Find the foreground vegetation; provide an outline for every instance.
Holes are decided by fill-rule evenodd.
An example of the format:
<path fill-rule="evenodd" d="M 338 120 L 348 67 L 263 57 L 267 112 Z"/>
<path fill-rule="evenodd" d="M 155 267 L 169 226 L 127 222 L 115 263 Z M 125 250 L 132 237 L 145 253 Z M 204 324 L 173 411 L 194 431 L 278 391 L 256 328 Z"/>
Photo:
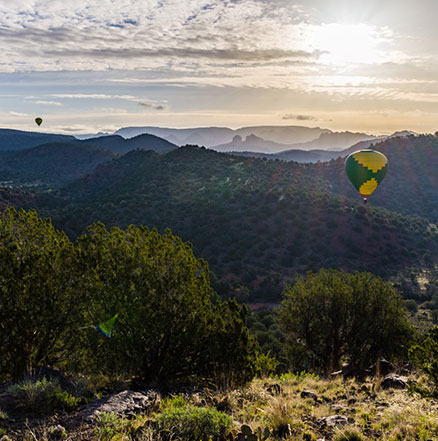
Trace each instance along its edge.
<path fill-rule="evenodd" d="M 90 440 L 258 441 L 279 439 L 352 441 L 369 439 L 398 440 L 429 440 L 437 436 L 438 332 L 436 328 L 423 333 L 410 323 L 406 304 L 394 286 L 369 273 L 324 269 L 316 273 L 309 272 L 284 289 L 282 302 L 275 314 L 264 316 L 266 325 L 276 326 L 279 337 L 271 353 L 257 333 L 255 338 L 248 329 L 247 308 L 233 300 L 222 301 L 211 288 L 207 262 L 194 256 L 190 245 L 168 231 L 163 234 L 145 227 L 112 228 L 109 232 L 102 223 L 93 224 L 74 242 L 33 211 L 6 209 L 0 217 L 0 377 L 0 434 L 8 439 L 39 440 L 65 439 Z M 99 410 L 97 419 L 87 421 L 84 411 L 108 398 L 123 401 L 122 390 L 132 403 L 142 403 L 126 414 Z M 381 356 L 390 358 L 396 371 L 410 376 L 410 382 L 398 377 L 388 390 L 380 374 L 380 364 L 368 366 Z M 114 316 L 115 327 L 102 336 L 96 326 Z M 343 378 L 330 379 L 332 371 L 342 367 Z M 360 383 L 347 375 L 363 379 Z"/>
<path fill-rule="evenodd" d="M 436 439 L 438 435 L 438 402 L 426 399 L 406 390 L 382 389 L 378 378 L 360 383 L 354 380 L 324 380 L 312 375 L 287 375 L 282 377 L 257 379 L 244 387 L 223 392 L 204 390 L 193 393 L 182 393 L 158 397 L 153 406 L 129 419 L 119 417 L 115 414 L 103 413 L 94 424 L 71 424 L 71 414 L 60 413 L 36 420 L 18 426 L 8 421 L 7 414 L 0 422 L 0 433 L 6 433 L 14 440 L 45 441 L 57 439 L 109 441 L 153 441 L 173 440 L 177 441 L 234 440 L 264 440 L 271 441 L 281 439 L 303 441 L 315 441 L 319 439 L 339 441 L 383 440 L 388 441 L 410 441 Z"/>

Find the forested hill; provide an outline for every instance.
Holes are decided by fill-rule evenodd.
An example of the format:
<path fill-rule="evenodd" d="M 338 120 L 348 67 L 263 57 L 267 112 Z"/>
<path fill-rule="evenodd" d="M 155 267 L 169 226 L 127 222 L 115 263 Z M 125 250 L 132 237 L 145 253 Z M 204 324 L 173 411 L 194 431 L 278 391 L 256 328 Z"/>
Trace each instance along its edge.
<path fill-rule="evenodd" d="M 0 129 L 0 151 L 13 150 L 19 150 L 28 149 L 43 144 L 57 142 L 76 142 L 77 140 L 74 136 L 36 132 L 31 132 L 9 129 Z"/>
<path fill-rule="evenodd" d="M 96 165 L 117 157 L 114 153 L 95 146 L 66 142 L 57 142 L 53 143 L 45 144 L 33 148 L 24 150 L 0 152 L 0 173 L 1 181 L 11 181 L 15 183 L 26 184 L 38 182 L 50 185 L 57 185 L 72 181 L 92 171 Z"/>
<path fill-rule="evenodd" d="M 438 242 L 436 227 L 424 218 L 406 216 L 377 207 L 373 198 L 367 207 L 362 206 L 356 194 L 354 200 L 342 197 L 334 192 L 350 194 L 345 181 L 336 174 L 344 174 L 339 161 L 315 165 L 235 157 L 195 147 L 184 147 L 164 155 L 142 151 L 133 151 L 116 160 L 99 165 L 94 172 L 63 189 L 58 199 L 39 203 L 40 214 L 52 216 L 55 224 L 72 236 L 80 234 L 86 225 L 100 219 L 107 225 L 127 226 L 132 223 L 145 225 L 163 230 L 169 226 L 175 234 L 193 243 L 196 255 L 206 258 L 217 279 L 216 287 L 221 294 L 238 296 L 241 300 L 260 301 L 278 300 L 282 286 L 297 273 L 324 267 L 366 270 L 392 278 L 425 268 L 433 269 L 437 262 Z M 397 174 L 397 167 L 393 164 L 390 173 Z"/>
<path fill-rule="evenodd" d="M 413 214 L 426 217 L 436 223 L 438 218 L 438 136 L 425 135 L 424 136 L 396 137 L 374 145 L 370 147 L 385 154 L 389 161 L 388 172 L 382 184 L 371 198 L 371 205 L 380 206 L 405 214 Z M 314 164 L 313 173 L 328 183 L 330 191 L 349 197 L 357 197 L 357 193 L 348 180 L 344 172 L 344 157 L 327 163 Z"/>
<path fill-rule="evenodd" d="M 179 147 L 160 137 L 149 134 L 142 134 L 132 138 L 126 139 L 118 135 L 103 136 L 80 141 L 81 143 L 100 147 L 111 151 L 115 153 L 126 153 L 129 151 L 137 149 L 152 150 L 162 154 L 176 149 Z"/>

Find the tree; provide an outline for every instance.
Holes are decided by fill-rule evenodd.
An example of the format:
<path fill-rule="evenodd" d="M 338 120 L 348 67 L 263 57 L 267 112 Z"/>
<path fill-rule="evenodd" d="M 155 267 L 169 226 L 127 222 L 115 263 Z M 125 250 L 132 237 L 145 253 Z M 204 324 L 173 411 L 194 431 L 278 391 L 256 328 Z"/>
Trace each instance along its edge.
<path fill-rule="evenodd" d="M 78 306 L 81 302 L 80 295 L 76 288 L 75 261 L 74 247 L 65 234 L 54 229 L 49 219 L 43 220 L 38 217 L 35 211 L 26 212 L 22 209 L 18 212 L 13 208 L 5 210 L 0 219 L 0 371 L 2 377 L 16 380 L 20 378 L 30 369 L 39 364 L 52 364 L 66 356 L 65 344 L 77 318 Z"/>
<path fill-rule="evenodd" d="M 199 380 L 214 381 L 231 368 L 234 382 L 239 383 L 251 378 L 253 341 L 249 336 L 246 324 L 246 309 L 233 302 L 220 303 L 210 286 L 208 266 L 204 260 L 194 258 L 190 243 L 185 243 L 168 230 L 163 236 L 154 229 L 131 226 L 125 231 L 115 228 L 108 232 L 103 224 L 97 223 L 88 228 L 87 233 L 77 240 L 77 249 L 83 268 L 83 289 L 89 294 L 88 307 L 85 318 L 83 340 L 88 342 L 87 363 L 89 369 L 104 370 L 110 373 L 126 373 L 139 376 L 146 381 L 160 385 L 174 381 L 188 381 L 195 377 Z M 112 316 L 116 313 L 120 313 L 111 339 L 104 340 L 88 326 Z"/>
<path fill-rule="evenodd" d="M 286 288 L 283 294 L 284 299 L 279 310 L 279 321 L 282 329 L 288 338 L 290 354 L 294 368 L 301 369 L 321 370 L 327 373 L 339 367 L 342 360 L 346 360 L 355 367 L 360 368 L 368 366 L 380 356 L 390 357 L 406 353 L 412 334 L 412 329 L 407 317 L 407 312 L 400 295 L 392 285 L 369 273 L 358 272 L 351 274 L 332 269 L 323 269 L 317 274 L 310 272 L 293 285 Z"/>

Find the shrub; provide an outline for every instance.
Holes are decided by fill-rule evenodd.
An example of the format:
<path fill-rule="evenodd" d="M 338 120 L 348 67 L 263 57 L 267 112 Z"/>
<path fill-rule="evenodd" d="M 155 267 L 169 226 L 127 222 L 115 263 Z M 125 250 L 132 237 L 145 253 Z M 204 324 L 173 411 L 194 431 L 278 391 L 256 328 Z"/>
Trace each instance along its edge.
<path fill-rule="evenodd" d="M 293 287 L 287 287 L 284 292 L 284 299 L 279 310 L 279 320 L 283 331 L 288 338 L 291 356 L 295 359 L 295 368 L 311 370 L 319 369 L 327 373 L 339 367 L 341 358 L 346 357 L 355 368 L 366 368 L 382 355 L 389 357 L 406 353 L 413 333 L 402 298 L 392 285 L 369 273 L 358 272 L 351 274 L 332 269 L 328 270 L 323 269 L 317 274 L 310 272 L 304 277 L 297 281 Z"/>
<path fill-rule="evenodd" d="M 426 374 L 429 384 L 427 385 L 410 383 L 410 389 L 420 393 L 421 395 L 428 396 L 437 396 L 438 392 L 438 327 L 435 327 L 426 333 L 419 344 L 412 346 L 409 350 L 409 357 L 414 366 L 418 368 Z"/>
<path fill-rule="evenodd" d="M 92 326 L 84 326 L 82 340 L 88 343 L 88 356 L 83 359 L 83 367 L 96 371 L 103 370 L 111 374 L 122 372 L 139 376 L 150 383 L 164 386 L 170 382 L 187 381 L 240 384 L 252 378 L 254 374 L 255 345 L 246 326 L 247 309 L 233 301 L 222 302 L 217 299 L 210 285 L 208 265 L 204 260 L 195 258 L 190 244 L 183 241 L 168 230 L 164 235 L 144 227 L 131 226 L 125 231 L 115 228 L 108 232 L 103 224 L 99 223 L 88 228 L 87 233 L 78 239 L 77 248 L 83 270 L 84 288 L 90 296 L 85 325 L 95 323 L 96 317 L 112 317 L 117 311 L 119 315 L 112 337 L 103 342 Z"/>
<path fill-rule="evenodd" d="M 99 441 L 111 441 L 116 435 L 124 432 L 130 422 L 119 417 L 114 413 L 110 413 L 104 412 L 99 415 L 97 420 L 97 424 L 94 430 L 95 435 Z"/>
<path fill-rule="evenodd" d="M 68 350 L 65 343 L 74 334 L 71 330 L 77 320 L 78 308 L 81 303 L 81 291 L 77 290 L 74 261 L 75 257 L 73 245 L 65 234 L 54 229 L 49 219 L 43 220 L 38 217 L 35 211 L 26 212 L 22 210 L 18 212 L 14 209 L 7 209 L 0 217 L 0 293 L 0 379 L 16 381 L 22 379 L 27 370 L 40 364 L 51 365 L 65 357 Z"/>
<path fill-rule="evenodd" d="M 201 408 L 191 405 L 184 407 L 178 406 L 176 407 L 172 406 L 164 409 L 160 414 L 156 415 L 157 425 L 158 429 L 163 432 L 168 434 L 171 439 L 179 439 L 183 440 L 188 439 L 192 441 L 203 441 L 208 439 L 217 440 L 223 440 L 229 432 L 232 426 L 232 418 L 224 413 L 212 408 Z"/>
<path fill-rule="evenodd" d="M 44 378 L 40 381 L 32 382 L 28 381 L 10 386 L 7 391 L 15 397 L 20 400 L 24 408 L 29 411 L 38 414 L 51 414 L 56 409 L 72 410 L 77 407 L 78 401 L 76 398 L 65 391 L 63 391 L 57 381 L 49 381 Z"/>

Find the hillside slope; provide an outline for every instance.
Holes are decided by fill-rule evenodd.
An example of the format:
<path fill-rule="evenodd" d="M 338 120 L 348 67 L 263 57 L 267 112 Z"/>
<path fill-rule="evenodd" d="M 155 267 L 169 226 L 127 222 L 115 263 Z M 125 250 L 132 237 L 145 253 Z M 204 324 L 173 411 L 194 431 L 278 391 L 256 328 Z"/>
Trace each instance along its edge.
<path fill-rule="evenodd" d="M 121 154 L 126 153 L 129 151 L 137 149 L 152 150 L 158 153 L 166 153 L 178 148 L 178 146 L 169 142 L 162 138 L 149 134 L 142 134 L 132 138 L 126 139 L 118 135 L 102 136 L 81 141 L 82 144 L 97 146 L 110 151 Z"/>
<path fill-rule="evenodd" d="M 65 183 L 71 181 L 80 177 L 91 171 L 95 166 L 103 162 L 113 159 L 115 155 L 109 151 L 93 146 L 82 145 L 75 143 L 57 143 L 44 144 L 27 150 L 0 152 L 0 174 L 2 181 L 12 180 L 14 186 L 38 180 L 44 183 L 57 184 Z"/>
<path fill-rule="evenodd" d="M 278 300 L 283 284 L 297 273 L 324 267 L 366 270 L 392 278 L 423 268 L 434 269 L 438 248 L 438 231 L 425 219 L 405 216 L 369 205 L 366 209 L 360 203 L 333 194 L 327 181 L 329 171 L 335 173 L 339 165 L 327 163 L 327 173 L 312 164 L 300 164 L 235 157 L 199 148 L 184 147 L 164 155 L 141 151 L 131 152 L 121 158 L 99 166 L 90 174 L 65 188 L 61 194 L 63 207 L 53 210 L 41 205 L 42 214 L 49 214 L 56 224 L 72 236 L 79 235 L 87 224 L 100 220 L 109 226 L 114 225 L 125 227 L 132 223 L 143 224 L 163 230 L 169 226 L 174 233 L 193 243 L 196 254 L 207 259 L 217 278 L 216 287 L 223 295 L 237 295 L 243 300 L 259 301 Z"/>
<path fill-rule="evenodd" d="M 372 148 L 385 154 L 389 161 L 388 172 L 383 182 L 371 197 L 369 202 L 374 206 L 381 206 L 391 210 L 406 214 L 413 214 L 426 217 L 434 222 L 438 222 L 438 137 L 430 135 L 402 137 L 392 138 L 380 143 L 374 144 Z M 315 173 L 328 182 L 330 191 L 344 196 L 357 198 L 357 193 L 348 180 L 344 172 L 344 159 L 340 158 L 329 163 L 314 164 Z"/>
<path fill-rule="evenodd" d="M 75 142 L 77 141 L 75 137 L 66 135 L 51 134 L 36 132 L 30 132 L 8 129 L 0 129 L 0 151 L 13 150 L 19 150 L 28 149 L 43 144 L 57 142 Z"/>

